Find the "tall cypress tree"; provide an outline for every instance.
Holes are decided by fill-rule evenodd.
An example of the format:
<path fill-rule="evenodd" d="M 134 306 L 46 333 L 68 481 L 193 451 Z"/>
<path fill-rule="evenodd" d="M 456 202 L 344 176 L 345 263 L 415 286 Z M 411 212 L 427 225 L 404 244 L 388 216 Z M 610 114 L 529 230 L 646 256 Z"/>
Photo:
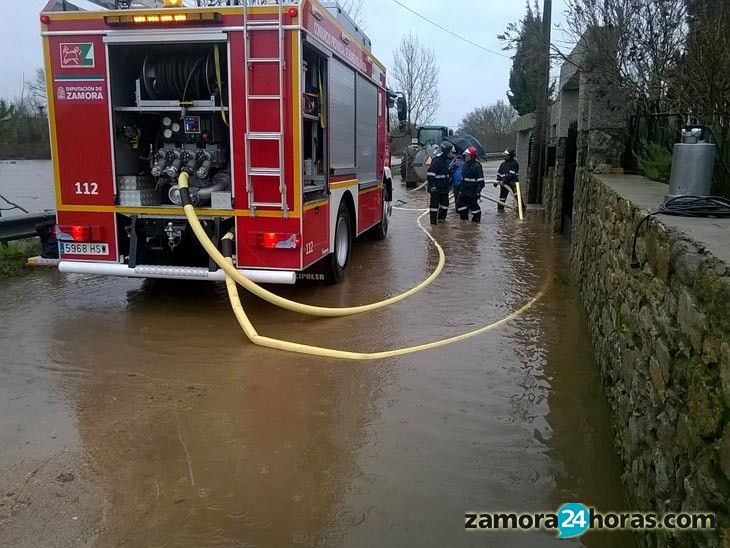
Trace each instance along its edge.
<path fill-rule="evenodd" d="M 538 5 L 531 6 L 528 0 L 526 4 L 526 14 L 522 20 L 517 23 L 511 23 L 505 33 L 498 36 L 500 40 L 506 43 L 505 49 L 511 49 L 515 51 L 512 68 L 510 73 L 508 99 L 513 108 L 522 116 L 535 111 L 537 106 L 539 62 L 542 38 L 542 17 Z"/>

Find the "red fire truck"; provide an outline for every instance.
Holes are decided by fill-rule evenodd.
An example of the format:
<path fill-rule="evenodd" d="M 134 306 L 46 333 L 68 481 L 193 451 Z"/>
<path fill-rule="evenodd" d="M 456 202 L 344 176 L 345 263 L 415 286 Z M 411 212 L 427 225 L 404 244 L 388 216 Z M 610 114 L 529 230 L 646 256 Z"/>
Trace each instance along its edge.
<path fill-rule="evenodd" d="M 370 40 L 334 2 L 257 0 L 163 0 L 161 8 L 149 0 L 51 0 L 41 15 L 46 66 L 57 205 L 57 235 L 62 272 L 139 277 L 221 280 L 224 276 L 196 240 L 184 217 L 177 181 L 182 170 L 190 174 L 191 196 L 208 235 L 217 244 L 229 230 L 235 231 L 235 265 L 254 281 L 265 283 L 293 283 L 300 277 L 340 281 L 349 262 L 352 241 L 363 234 L 386 238 L 392 191 L 389 142 L 390 112 L 397 96 L 387 90 L 385 69 L 371 53 Z M 404 116 L 402 100 L 398 102 L 400 119 Z"/>

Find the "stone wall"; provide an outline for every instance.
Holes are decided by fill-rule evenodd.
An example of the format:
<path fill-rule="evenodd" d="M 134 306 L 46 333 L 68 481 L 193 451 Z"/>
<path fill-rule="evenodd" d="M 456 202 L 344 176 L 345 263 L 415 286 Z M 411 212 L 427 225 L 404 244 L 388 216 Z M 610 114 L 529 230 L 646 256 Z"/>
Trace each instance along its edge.
<path fill-rule="evenodd" d="M 517 137 L 515 146 L 516 158 L 520 166 L 522 191 L 526 196 L 529 179 L 530 151 L 530 142 L 535 124 L 535 113 L 530 113 L 519 118 L 516 125 Z"/>
<path fill-rule="evenodd" d="M 632 189 L 655 188 L 643 178 L 587 175 L 576 191 L 571 254 L 572 271 L 589 316 L 595 352 L 613 412 L 615 441 L 624 463 L 623 480 L 634 510 L 659 512 L 714 511 L 723 523 L 714 534 L 683 533 L 672 536 L 666 532 L 641 536 L 647 547 L 730 547 L 730 266 L 730 262 L 707 250 L 726 249 L 721 241 L 714 247 L 693 240 L 677 225 L 693 221 L 654 218 L 639 237 L 638 254 L 642 268 L 631 269 L 631 246 L 635 228 L 647 213 L 645 204 L 638 206 L 631 196 Z"/>
<path fill-rule="evenodd" d="M 570 127 L 575 122 L 578 130 L 578 148 L 576 180 L 580 180 L 583 173 L 609 173 L 622 165 L 622 157 L 625 145 L 628 103 L 625 94 L 615 82 L 606 79 L 602 70 L 589 67 L 585 59 L 586 42 L 591 40 L 591 35 L 604 32 L 600 29 L 594 29 L 578 43 L 566 62 L 562 64 L 556 102 L 552 110 L 551 129 L 551 144 L 556 145 L 556 166 L 547 173 L 543 183 L 543 199 L 545 220 L 556 232 L 562 229 L 564 217 L 570 217 L 570 211 L 563 211 L 563 203 L 566 150 Z"/>

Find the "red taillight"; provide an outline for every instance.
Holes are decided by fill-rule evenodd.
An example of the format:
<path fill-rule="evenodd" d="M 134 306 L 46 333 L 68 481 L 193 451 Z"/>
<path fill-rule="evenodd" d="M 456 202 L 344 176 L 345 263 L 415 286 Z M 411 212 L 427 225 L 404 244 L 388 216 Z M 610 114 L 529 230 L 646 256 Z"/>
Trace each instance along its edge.
<path fill-rule="evenodd" d="M 298 16 L 298 8 L 294 7 L 290 7 L 288 11 L 288 15 L 292 18 L 294 18 Z"/>
<path fill-rule="evenodd" d="M 41 15 L 40 16 L 40 20 L 41 24 L 46 25 L 50 24 L 51 20 L 49 16 L 44 14 L 43 14 Z"/>
<path fill-rule="evenodd" d="M 91 242 L 100 241 L 101 237 L 101 229 L 97 227 L 85 225 L 61 225 L 57 227 L 56 234 L 57 238 L 61 240 L 67 240 L 69 239 L 76 242 Z"/>
<path fill-rule="evenodd" d="M 298 249 L 301 243 L 301 238 L 299 234 L 292 234 L 272 232 L 266 232 L 257 234 L 257 244 L 261 247 L 268 249 Z"/>

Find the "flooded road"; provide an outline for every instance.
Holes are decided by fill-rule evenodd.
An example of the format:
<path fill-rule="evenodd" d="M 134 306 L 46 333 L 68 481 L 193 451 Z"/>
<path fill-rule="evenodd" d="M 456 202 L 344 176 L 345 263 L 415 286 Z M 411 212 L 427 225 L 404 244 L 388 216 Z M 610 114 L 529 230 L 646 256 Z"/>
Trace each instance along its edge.
<path fill-rule="evenodd" d="M 0 546 L 246 546 L 439 547 L 632 546 L 630 537 L 590 533 L 579 541 L 559 541 L 546 532 L 464 532 L 465 511 L 548 512 L 574 500 L 605 511 L 626 509 L 605 403 L 582 310 L 566 277 L 567 243 L 533 218 L 522 224 L 510 214 L 497 215 L 495 205 L 483 202 L 484 216 L 480 227 L 457 219 L 452 209 L 448 222 L 431 231 L 447 252 L 447 266 L 441 278 L 419 295 L 375 313 L 340 319 L 314 319 L 279 310 L 242 292 L 243 304 L 260 334 L 310 344 L 362 351 L 393 349 L 456 335 L 495 321 L 517 309 L 547 284 L 546 296 L 522 317 L 489 333 L 437 350 L 376 362 L 355 363 L 306 357 L 255 347 L 244 338 L 231 312 L 223 285 L 101 278 L 44 271 L 0 286 Z M 275 291 L 312 304 L 336 306 L 369 303 L 405 290 L 429 275 L 439 256 L 415 223 L 417 212 L 395 211 L 388 240 L 358 244 L 346 283 L 336 286 L 303 285 Z M 397 185 L 408 207 L 425 207 L 426 193 L 407 193 Z"/>

